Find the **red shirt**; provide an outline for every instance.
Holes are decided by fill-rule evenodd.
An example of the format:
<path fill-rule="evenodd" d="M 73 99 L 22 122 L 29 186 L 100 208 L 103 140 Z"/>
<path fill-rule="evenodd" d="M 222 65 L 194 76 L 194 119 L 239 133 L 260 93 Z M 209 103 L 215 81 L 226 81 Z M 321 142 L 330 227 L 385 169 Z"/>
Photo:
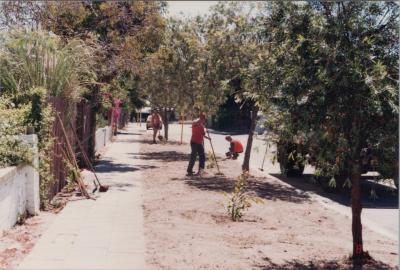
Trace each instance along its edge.
<path fill-rule="evenodd" d="M 160 115 L 158 113 L 154 113 L 152 116 L 152 125 L 159 125 L 161 122 Z"/>
<path fill-rule="evenodd" d="M 242 153 L 243 151 L 243 146 L 240 141 L 236 140 L 232 140 L 231 145 L 231 146 L 233 150 L 233 152 L 238 153 Z"/>
<path fill-rule="evenodd" d="M 200 123 L 198 122 L 194 122 L 192 125 L 192 133 L 191 142 L 199 144 L 202 144 L 204 140 L 205 132 L 204 126 Z"/>

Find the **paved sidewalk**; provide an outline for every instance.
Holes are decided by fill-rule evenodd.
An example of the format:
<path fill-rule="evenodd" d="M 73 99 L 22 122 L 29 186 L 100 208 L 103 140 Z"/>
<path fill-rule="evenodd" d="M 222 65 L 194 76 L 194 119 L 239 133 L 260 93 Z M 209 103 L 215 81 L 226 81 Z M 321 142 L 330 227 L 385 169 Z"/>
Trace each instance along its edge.
<path fill-rule="evenodd" d="M 139 144 L 137 140 L 139 136 L 131 124 L 123 134 L 117 136 L 115 142 L 109 145 L 105 155 L 97 168 L 100 181 L 111 186 L 107 193 L 95 193 L 99 195 L 96 201 L 90 200 L 81 200 L 68 203 L 65 209 L 58 215 L 31 252 L 20 265 L 17 269 L 108 269 L 145 269 L 145 246 L 143 226 L 143 205 L 140 165 L 140 160 L 132 158 L 131 153 L 139 153 Z"/>

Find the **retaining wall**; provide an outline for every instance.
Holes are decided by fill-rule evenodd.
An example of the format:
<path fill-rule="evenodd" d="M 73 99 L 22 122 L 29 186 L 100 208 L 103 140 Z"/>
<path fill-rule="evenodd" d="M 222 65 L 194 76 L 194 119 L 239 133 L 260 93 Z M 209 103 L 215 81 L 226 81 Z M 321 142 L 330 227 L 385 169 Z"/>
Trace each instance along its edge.
<path fill-rule="evenodd" d="M 19 217 L 26 214 L 35 215 L 39 213 L 40 202 L 39 195 L 39 175 L 37 171 L 34 167 L 38 167 L 37 140 L 36 135 L 26 135 L 22 138 L 30 143 L 34 152 L 33 165 L 21 165 L 12 167 L 8 167 L 0 169 L 0 234 L 4 231 L 9 229 L 15 225 Z"/>
<path fill-rule="evenodd" d="M 96 133 L 95 144 L 95 152 L 97 153 L 100 151 L 107 145 L 111 142 L 112 134 L 112 130 L 111 126 L 105 126 L 107 127 L 97 129 Z"/>

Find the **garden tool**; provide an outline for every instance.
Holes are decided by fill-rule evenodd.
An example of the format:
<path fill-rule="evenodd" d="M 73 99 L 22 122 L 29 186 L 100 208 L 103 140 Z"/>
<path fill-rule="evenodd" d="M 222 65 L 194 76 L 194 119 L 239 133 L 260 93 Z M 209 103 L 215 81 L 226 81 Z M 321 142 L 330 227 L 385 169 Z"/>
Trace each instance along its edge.
<path fill-rule="evenodd" d="M 99 186 L 99 192 L 107 192 L 109 188 L 109 186 L 107 185 L 103 185 L 101 184 L 93 166 L 85 152 L 76 132 L 71 121 L 71 119 L 69 123 L 70 125 L 70 126 L 73 131 L 74 136 L 78 144 L 80 150 L 82 154 L 83 159 L 86 164 L 91 171 L 92 171 L 94 175 L 98 185 L 97 186 L 95 181 L 94 180 L 95 185 L 95 189 L 93 190 L 93 194 L 97 189 Z"/>
<path fill-rule="evenodd" d="M 267 144 L 266 147 L 263 159 L 262 163 L 261 168 L 259 168 L 260 171 L 264 171 L 264 169 L 263 169 L 266 156 L 268 148 Z"/>
<path fill-rule="evenodd" d="M 217 160 L 217 159 L 213 146 L 209 131 L 207 129 L 207 134 L 210 139 L 210 141 L 209 139 L 210 143 L 214 157 L 218 172 L 217 171 L 216 175 L 225 175 L 220 171 L 219 166 Z"/>
<path fill-rule="evenodd" d="M 77 172 L 78 168 L 79 169 L 78 165 L 76 161 L 75 154 L 70 143 L 63 123 L 60 117 L 58 112 L 57 111 L 56 116 L 58 121 L 59 121 L 63 136 L 65 140 L 66 147 L 66 151 L 64 153 L 64 157 L 66 157 L 71 163 L 74 168 L 73 173 L 74 171 L 75 179 L 73 179 L 77 182 L 78 186 L 81 191 L 82 195 L 89 199 L 94 199 L 88 193 L 82 180 Z"/>

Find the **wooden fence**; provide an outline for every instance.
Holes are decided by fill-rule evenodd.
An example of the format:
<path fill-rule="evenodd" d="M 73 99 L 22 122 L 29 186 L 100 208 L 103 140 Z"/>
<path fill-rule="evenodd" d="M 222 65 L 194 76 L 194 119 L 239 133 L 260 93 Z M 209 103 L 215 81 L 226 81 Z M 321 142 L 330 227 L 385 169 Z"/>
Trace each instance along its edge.
<path fill-rule="evenodd" d="M 54 111 L 59 114 L 66 128 L 67 136 L 72 147 L 76 154 L 80 168 L 86 168 L 86 165 L 83 160 L 83 154 L 82 154 L 75 137 L 74 132 L 75 131 L 84 151 L 90 159 L 94 159 L 96 124 L 95 112 L 93 106 L 90 102 L 84 101 L 77 104 L 58 97 L 50 97 L 47 101 L 53 108 Z M 63 160 L 63 150 L 66 143 L 65 139 L 62 133 L 62 129 L 60 124 L 58 121 L 54 121 L 52 129 L 52 135 L 56 140 L 52 151 L 51 172 L 54 180 L 50 188 L 49 194 L 49 198 L 53 198 L 67 184 L 68 172 L 66 165 Z M 118 124 L 119 128 L 123 128 L 128 121 L 129 116 L 127 111 L 123 110 L 122 111 Z M 113 113 L 111 108 L 109 118 L 109 124 L 113 127 Z"/>
<path fill-rule="evenodd" d="M 77 106 L 76 131 L 79 139 L 82 145 L 83 150 L 90 159 L 93 160 L 94 156 L 95 135 L 94 135 L 96 131 L 95 114 L 94 110 L 93 105 L 85 101 L 81 101 Z M 87 167 L 83 159 L 83 155 L 78 148 L 77 157 L 79 161 L 79 166 L 82 168 L 87 168 Z"/>
<path fill-rule="evenodd" d="M 49 198 L 54 197 L 67 183 L 67 172 L 66 165 L 63 158 L 63 147 L 66 143 L 65 139 L 62 133 L 62 129 L 60 124 L 56 119 L 53 123 L 52 132 L 52 136 L 55 140 L 52 153 L 52 160 L 50 166 L 52 175 L 54 180 L 51 185 L 49 189 Z M 64 99 L 56 97 L 49 97 L 48 102 L 56 113 L 59 113 L 65 127 L 70 127 L 69 121 L 76 118 L 76 105 L 70 103 Z M 66 128 L 68 138 L 73 148 L 75 145 L 75 140 L 73 132 L 71 128 Z M 74 125 L 75 125 L 75 121 L 72 121 Z"/>

